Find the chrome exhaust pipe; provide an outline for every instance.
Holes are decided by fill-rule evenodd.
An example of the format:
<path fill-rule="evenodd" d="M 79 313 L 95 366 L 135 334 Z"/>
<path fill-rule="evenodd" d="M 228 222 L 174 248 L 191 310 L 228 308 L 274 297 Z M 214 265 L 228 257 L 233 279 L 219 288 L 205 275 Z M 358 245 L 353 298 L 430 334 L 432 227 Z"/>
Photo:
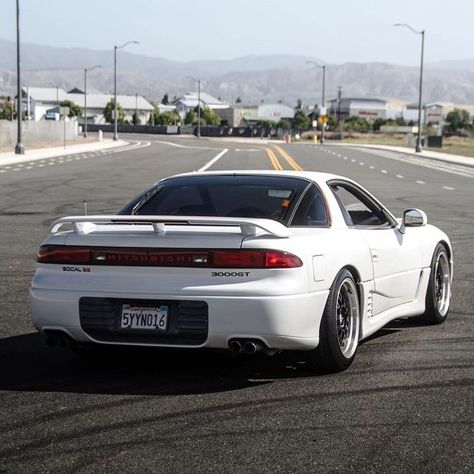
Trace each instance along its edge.
<path fill-rule="evenodd" d="M 228 345 L 230 350 L 233 354 L 239 354 L 242 350 L 242 346 L 240 342 L 236 340 L 231 340 Z"/>
<path fill-rule="evenodd" d="M 243 346 L 243 350 L 246 354 L 250 354 L 252 355 L 256 353 L 262 349 L 262 344 L 257 341 L 246 341 Z"/>

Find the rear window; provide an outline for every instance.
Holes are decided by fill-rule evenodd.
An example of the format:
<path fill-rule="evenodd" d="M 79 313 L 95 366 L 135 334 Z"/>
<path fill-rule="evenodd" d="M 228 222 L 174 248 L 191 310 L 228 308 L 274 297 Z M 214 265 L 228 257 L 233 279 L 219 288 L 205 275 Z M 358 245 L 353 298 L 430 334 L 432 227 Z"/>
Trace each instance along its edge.
<path fill-rule="evenodd" d="M 145 193 L 141 198 L 136 199 L 122 210 L 119 214 L 156 215 L 198 216 L 238 217 L 265 218 L 272 219 L 286 224 L 301 195 L 308 186 L 308 182 L 302 179 L 285 177 L 236 175 L 223 176 L 213 175 L 176 178 L 172 178 L 164 181 Z"/>

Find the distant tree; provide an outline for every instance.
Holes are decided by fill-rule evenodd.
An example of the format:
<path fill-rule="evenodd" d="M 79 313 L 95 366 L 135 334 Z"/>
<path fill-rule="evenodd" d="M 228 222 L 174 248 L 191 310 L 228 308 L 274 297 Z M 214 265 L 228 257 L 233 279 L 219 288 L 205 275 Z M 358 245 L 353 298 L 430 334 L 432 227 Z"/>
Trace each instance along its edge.
<path fill-rule="evenodd" d="M 294 107 L 298 110 L 301 110 L 303 106 L 302 101 L 301 99 L 297 99 L 296 107 Z"/>
<path fill-rule="evenodd" d="M 242 103 L 242 100 L 240 96 L 237 96 L 236 100 L 235 101 L 236 105 L 238 103 Z"/>
<path fill-rule="evenodd" d="M 134 126 L 135 124 L 135 126 L 139 124 L 139 120 L 138 116 L 135 111 L 132 116 L 132 122 Z"/>
<path fill-rule="evenodd" d="M 270 120 L 260 120 L 256 122 L 256 125 L 259 127 L 266 128 L 270 128 L 274 126 L 275 126 L 275 122 L 274 122 Z"/>
<path fill-rule="evenodd" d="M 196 113 L 192 110 L 189 110 L 186 114 L 185 118 L 184 119 L 184 123 L 188 125 L 193 124 L 196 122 L 197 122 L 197 117 Z"/>
<path fill-rule="evenodd" d="M 277 127 L 282 129 L 285 130 L 290 130 L 291 128 L 291 123 L 290 121 L 286 119 L 281 119 L 276 125 Z"/>
<path fill-rule="evenodd" d="M 456 109 L 448 113 L 445 120 L 447 124 L 447 130 L 453 132 L 467 128 L 469 128 L 470 123 L 469 116 L 469 112 L 463 109 L 454 108 Z"/>
<path fill-rule="evenodd" d="M 12 117 L 13 107 L 11 100 L 5 100 L 1 102 L 0 103 L 0 119 L 6 119 L 11 120 Z"/>
<path fill-rule="evenodd" d="M 157 118 L 155 115 L 155 124 L 164 126 L 175 125 L 179 122 L 180 118 L 179 114 L 176 113 L 178 112 L 172 111 L 167 111 L 169 112 L 164 112 L 159 114 Z"/>
<path fill-rule="evenodd" d="M 221 119 L 217 113 L 215 111 L 208 107 L 204 107 L 204 108 L 201 113 L 201 117 L 205 122 L 207 125 L 216 126 L 220 125 L 221 121 Z"/>
<path fill-rule="evenodd" d="M 351 132 L 367 132 L 371 130 L 372 126 L 370 122 L 364 118 L 356 116 L 353 116 L 346 119 L 344 123 L 344 130 Z"/>
<path fill-rule="evenodd" d="M 165 93 L 161 101 L 162 104 L 167 105 L 169 104 L 169 98 L 168 93 Z"/>
<path fill-rule="evenodd" d="M 297 111 L 292 121 L 292 128 L 299 130 L 306 130 L 310 128 L 311 124 L 310 119 L 301 111 Z"/>
<path fill-rule="evenodd" d="M 401 116 L 396 117 L 396 119 L 394 121 L 397 126 L 406 126 L 407 124 L 408 123 L 404 120 L 403 116 L 399 115 Z"/>
<path fill-rule="evenodd" d="M 386 120 L 382 118 L 378 118 L 373 122 L 372 127 L 372 128 L 374 132 L 378 132 L 382 126 L 386 124 Z"/>
<path fill-rule="evenodd" d="M 279 99 L 278 102 L 280 104 L 284 103 L 283 102 L 283 99 Z"/>
<path fill-rule="evenodd" d="M 60 107 L 67 107 L 69 108 L 69 112 L 68 116 L 69 118 L 81 116 L 82 114 L 82 110 L 80 106 L 69 100 L 66 100 L 59 103 Z"/>
<path fill-rule="evenodd" d="M 326 129 L 329 130 L 334 130 L 336 129 L 337 123 L 335 117 L 332 115 L 328 115 L 328 121 L 327 119 Z"/>
<path fill-rule="evenodd" d="M 115 100 L 111 99 L 106 105 L 103 111 L 104 118 L 107 124 L 108 123 L 113 123 L 114 119 L 114 112 Z M 117 104 L 118 122 L 120 123 L 124 123 L 125 121 L 125 114 L 123 109 L 119 102 Z"/>

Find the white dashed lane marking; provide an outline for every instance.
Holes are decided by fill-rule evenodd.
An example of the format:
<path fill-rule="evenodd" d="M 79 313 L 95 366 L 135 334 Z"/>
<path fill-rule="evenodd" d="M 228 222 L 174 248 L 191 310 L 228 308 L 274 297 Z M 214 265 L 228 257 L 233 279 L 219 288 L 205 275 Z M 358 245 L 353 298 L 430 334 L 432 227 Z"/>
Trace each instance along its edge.
<path fill-rule="evenodd" d="M 403 175 L 399 174 L 398 174 L 395 176 L 399 179 L 403 179 L 405 177 Z"/>
<path fill-rule="evenodd" d="M 381 173 L 386 174 L 388 173 L 388 171 L 384 169 L 383 170 L 382 168 Z"/>
<path fill-rule="evenodd" d="M 370 164 L 369 169 L 374 170 L 375 168 L 375 166 L 371 165 Z"/>
<path fill-rule="evenodd" d="M 452 191 L 456 189 L 455 188 L 448 186 L 443 186 L 443 189 L 446 190 Z"/>
<path fill-rule="evenodd" d="M 364 166 L 364 162 L 359 162 L 360 167 L 361 166 Z"/>
<path fill-rule="evenodd" d="M 426 182 L 421 180 L 417 180 L 416 183 L 419 184 L 426 184 Z"/>

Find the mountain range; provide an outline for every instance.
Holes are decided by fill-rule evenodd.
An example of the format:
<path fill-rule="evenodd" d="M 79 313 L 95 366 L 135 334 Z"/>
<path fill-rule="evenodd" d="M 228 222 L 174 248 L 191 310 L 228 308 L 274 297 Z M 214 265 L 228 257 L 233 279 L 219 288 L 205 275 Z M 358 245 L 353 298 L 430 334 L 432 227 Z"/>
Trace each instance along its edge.
<path fill-rule="evenodd" d="M 183 62 L 134 54 L 131 47 L 127 51 L 121 49 L 118 54 L 118 88 L 120 93 L 143 95 L 152 100 L 159 101 L 166 92 L 171 98 L 196 89 L 196 78 L 201 79 L 203 91 L 231 102 L 240 97 L 244 103 L 253 103 L 279 101 L 294 105 L 299 98 L 306 104 L 321 103 L 322 69 L 306 62 L 311 61 L 326 65 L 326 100 L 334 98 L 340 85 L 343 97 L 372 97 L 416 101 L 418 94 L 419 68 L 378 62 L 331 64 L 322 59 L 295 55 L 252 55 L 229 60 L 206 60 Z M 60 48 L 24 43 L 22 47 L 22 84 L 40 87 L 60 87 L 67 89 L 83 86 L 83 68 L 98 64 L 102 67 L 88 73 L 89 91 L 112 92 L 113 82 L 113 50 L 97 50 L 77 48 Z M 441 101 L 462 104 L 474 104 L 474 59 L 435 62 L 425 66 L 423 98 L 427 102 Z M 13 94 L 16 86 L 16 42 L 0 39 L 0 94 Z"/>

